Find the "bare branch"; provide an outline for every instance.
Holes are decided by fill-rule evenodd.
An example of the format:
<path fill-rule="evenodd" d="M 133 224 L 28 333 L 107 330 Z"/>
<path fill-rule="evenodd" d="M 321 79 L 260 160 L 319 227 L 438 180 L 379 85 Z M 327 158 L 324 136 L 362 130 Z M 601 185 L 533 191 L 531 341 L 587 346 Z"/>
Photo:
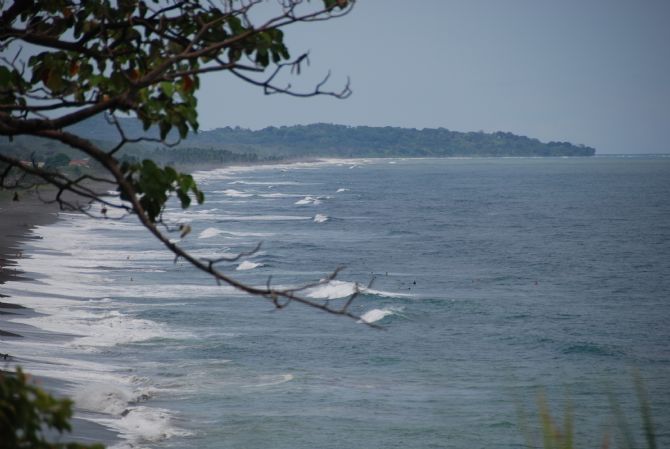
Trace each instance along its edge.
<path fill-rule="evenodd" d="M 258 252 L 262 246 L 262 242 L 260 242 L 251 250 L 246 252 L 242 252 L 232 257 L 221 257 L 216 259 L 212 259 L 204 258 L 202 260 L 208 263 L 210 267 L 216 264 L 223 262 L 234 262 L 244 257 L 252 256 Z"/>

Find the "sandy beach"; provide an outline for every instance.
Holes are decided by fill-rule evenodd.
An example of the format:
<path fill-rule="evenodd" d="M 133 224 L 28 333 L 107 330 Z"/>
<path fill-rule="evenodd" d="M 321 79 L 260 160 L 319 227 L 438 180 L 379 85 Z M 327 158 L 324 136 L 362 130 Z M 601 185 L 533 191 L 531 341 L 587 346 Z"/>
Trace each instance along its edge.
<path fill-rule="evenodd" d="M 36 196 L 26 193 L 21 194 L 18 201 L 13 201 L 12 196 L 7 192 L 1 192 L 0 203 L 0 338 L 23 338 L 22 334 L 17 331 L 20 326 L 3 320 L 2 316 L 17 314 L 27 315 L 32 312 L 21 305 L 6 301 L 7 295 L 3 293 L 1 285 L 9 281 L 19 281 L 28 279 L 16 267 L 18 258 L 23 257 L 22 250 L 22 243 L 38 237 L 31 232 L 35 226 L 51 224 L 57 220 L 57 206 L 42 203 Z M 0 353 L 5 354 L 0 345 Z"/>
<path fill-rule="evenodd" d="M 54 204 L 43 204 L 36 196 L 26 193 L 21 194 L 18 201 L 13 201 L 11 195 L 3 191 L 0 201 L 0 284 L 4 283 L 9 280 L 21 280 L 21 275 L 12 268 L 16 265 L 16 259 L 21 256 L 21 247 L 22 243 L 36 237 L 32 233 L 32 228 L 39 225 L 46 225 L 57 221 L 58 206 Z"/>
<path fill-rule="evenodd" d="M 20 194 L 19 201 L 14 201 L 8 192 L 0 192 L 0 355 L 1 369 L 8 369 L 15 365 L 21 365 L 21 359 L 30 354 L 7 354 L 7 359 L 4 358 L 5 351 L 2 342 L 6 339 L 29 338 L 44 334 L 42 330 L 28 325 L 15 323 L 5 319 L 14 315 L 30 316 L 36 313 L 32 310 L 14 302 L 3 291 L 3 284 L 9 281 L 26 281 L 31 280 L 16 268 L 18 259 L 30 256 L 23 254 L 23 243 L 40 237 L 33 233 L 34 227 L 52 224 L 58 220 L 58 206 L 54 204 L 45 204 L 34 195 L 27 193 Z M 119 441 L 117 434 L 98 424 L 76 418 L 72 419 L 73 433 L 68 435 L 53 435 L 53 441 L 73 441 L 84 443 L 100 442 L 109 446 Z M 47 378 L 36 378 L 39 385 L 57 395 L 63 387 L 62 382 Z"/>

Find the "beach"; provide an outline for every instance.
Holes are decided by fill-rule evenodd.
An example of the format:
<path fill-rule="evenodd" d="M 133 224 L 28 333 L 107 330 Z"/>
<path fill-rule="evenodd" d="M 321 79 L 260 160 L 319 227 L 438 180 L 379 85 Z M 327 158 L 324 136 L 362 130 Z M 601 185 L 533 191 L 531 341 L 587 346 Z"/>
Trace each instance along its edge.
<path fill-rule="evenodd" d="M 21 366 L 21 359 L 31 354 L 18 354 L 6 352 L 3 342 L 7 339 L 32 339 L 45 338 L 45 331 L 26 324 L 15 323 L 6 318 L 17 316 L 28 317 L 37 315 L 33 310 L 13 301 L 11 297 L 4 293 L 3 284 L 9 281 L 30 281 L 29 277 L 16 268 L 18 258 L 31 256 L 23 253 L 23 244 L 33 239 L 40 238 L 32 232 L 36 226 L 44 226 L 55 223 L 58 219 L 58 206 L 54 204 L 46 204 L 30 191 L 21 193 L 18 201 L 14 201 L 8 192 L 0 192 L 0 255 L 0 361 L 2 370 L 8 371 L 17 366 Z M 52 440 L 58 441 L 89 443 L 101 442 L 109 446 L 118 441 L 117 435 L 101 425 L 80 419 L 72 419 L 73 431 L 71 435 L 53 435 Z M 58 397 L 64 386 L 64 382 L 46 377 L 36 377 L 36 383 Z"/>
<path fill-rule="evenodd" d="M 1 192 L 4 194 L 0 198 L 0 250 L 0 285 L 10 281 L 26 280 L 23 274 L 16 269 L 16 260 L 22 256 L 22 243 L 37 237 L 32 234 L 32 229 L 39 225 L 47 225 L 57 220 L 57 206 L 44 204 L 33 194 L 21 194 L 18 201 L 14 201 L 8 192 Z M 21 305 L 7 300 L 8 296 L 2 292 L 2 288 L 0 286 L 0 316 L 14 315 L 18 314 L 27 315 L 32 312 Z M 23 326 L 14 324 L 0 317 L 0 337 L 7 338 L 21 338 L 25 337 L 19 332 Z M 0 354 L 5 354 L 4 350 L 0 349 Z M 8 358 L 12 357 L 11 353 Z"/>

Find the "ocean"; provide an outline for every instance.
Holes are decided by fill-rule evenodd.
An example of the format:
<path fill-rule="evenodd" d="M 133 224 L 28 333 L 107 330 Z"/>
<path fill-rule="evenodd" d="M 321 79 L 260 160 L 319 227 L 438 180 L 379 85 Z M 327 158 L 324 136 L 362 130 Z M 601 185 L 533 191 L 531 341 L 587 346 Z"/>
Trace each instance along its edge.
<path fill-rule="evenodd" d="M 59 393 L 74 398 L 79 418 L 104 425 L 120 435 L 115 447 L 238 449 L 514 448 L 543 443 L 538 429 L 542 397 L 558 423 L 572 415 L 577 446 L 594 447 L 619 439 L 620 417 L 611 411 L 617 403 L 638 446 L 645 444 L 634 377 L 641 379 L 650 401 L 658 447 L 670 447 L 670 156 L 577 158 L 387 159 L 328 160 L 292 164 L 227 168 L 195 173 L 207 202 L 184 211 L 172 202 L 165 217 L 172 225 L 189 224 L 193 231 L 178 243 L 201 257 L 214 258 L 246 251 L 262 241 L 261 251 L 225 267 L 228 273 L 252 285 L 296 286 L 322 279 L 339 266 L 345 267 L 335 281 L 304 291 L 308 298 L 337 301 L 350 295 L 357 284 L 373 284 L 357 297 L 350 310 L 384 328 L 379 330 L 347 318 L 333 316 L 295 304 L 276 311 L 269 302 L 219 285 L 169 254 L 131 217 L 103 220 L 63 212 L 57 224 L 36 228 L 17 266 L 33 281 L 9 282 L 1 287 L 10 301 L 34 308 L 33 316 L 5 318 L 24 328 L 31 338 L 4 338 L 0 343 L 31 374 L 52 380 Z"/>

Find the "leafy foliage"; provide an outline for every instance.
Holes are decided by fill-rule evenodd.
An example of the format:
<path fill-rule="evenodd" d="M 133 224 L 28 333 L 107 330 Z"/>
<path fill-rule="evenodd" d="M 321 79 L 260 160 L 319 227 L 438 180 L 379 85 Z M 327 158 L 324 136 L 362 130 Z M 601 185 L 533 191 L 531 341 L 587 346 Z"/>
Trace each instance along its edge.
<path fill-rule="evenodd" d="M 103 449 L 102 445 L 87 446 L 76 443 L 58 443 L 48 442 L 44 436 L 44 429 L 50 429 L 60 434 L 71 431 L 70 419 L 72 415 L 72 402 L 67 399 L 57 399 L 52 396 L 30 382 L 30 378 L 19 367 L 15 373 L 0 372 L 0 449 Z"/>
<path fill-rule="evenodd" d="M 203 72 L 238 68 L 261 71 L 270 65 L 288 61 L 290 57 L 280 26 L 293 20 L 295 6 L 291 4 L 271 27 L 253 27 L 246 14 L 251 4 L 237 1 L 215 3 L 192 1 L 125 0 L 114 3 L 104 0 L 77 2 L 69 0 L 39 0 L 32 2 L 17 2 L 2 15 L 0 42 L 4 51 L 15 40 L 21 40 L 48 49 L 29 57 L 26 66 L 11 64 L 0 66 L 0 102 L 8 109 L 24 113 L 31 100 L 61 101 L 63 106 L 97 106 L 99 110 L 134 112 L 146 129 L 157 123 L 163 139 L 174 126 L 182 138 L 191 130 L 198 129 L 195 94 L 200 84 L 199 74 Z M 324 4 L 325 11 L 346 8 L 350 2 L 326 0 Z M 46 106 L 33 104 L 29 111 L 44 110 Z M 35 98 L 36 92 L 43 92 L 43 96 Z"/>
<path fill-rule="evenodd" d="M 181 203 L 182 208 L 188 208 L 191 203 L 191 193 L 199 204 L 204 203 L 204 194 L 198 188 L 192 176 L 178 172 L 170 166 L 160 168 L 153 160 L 145 159 L 141 163 L 123 162 L 121 167 L 127 181 L 131 183 L 145 212 L 154 223 L 161 213 L 170 193 L 175 192 Z M 119 188 L 121 199 L 129 201 L 129 197 L 124 190 Z"/>
<path fill-rule="evenodd" d="M 200 86 L 200 76 L 205 73 L 226 71 L 247 82 L 263 88 L 266 93 L 284 93 L 302 96 L 325 94 L 341 98 L 349 94 L 348 86 L 342 93 L 322 91 L 323 82 L 312 92 L 298 94 L 276 84 L 276 75 L 286 67 L 297 73 L 307 54 L 291 60 L 282 28 L 295 23 L 326 20 L 348 12 L 354 0 L 323 0 L 319 2 L 287 0 L 266 6 L 260 17 L 273 10 L 275 15 L 261 22 L 250 12 L 264 2 L 233 0 L 218 2 L 203 2 L 195 0 L 91 0 L 84 2 L 69 0 L 20 0 L 0 10 L 0 134 L 12 137 L 30 135 L 59 141 L 86 154 L 93 164 L 105 169 L 113 176 L 123 198 L 130 202 L 132 210 L 154 224 L 170 194 L 176 194 L 184 208 L 192 202 L 191 195 L 200 203 L 205 199 L 190 176 L 150 162 L 121 165 L 115 155 L 125 144 L 137 140 L 128 138 L 119 123 L 118 114 L 136 116 L 144 130 L 157 129 L 157 140 L 164 141 L 172 131 L 182 139 L 198 128 L 196 92 Z M 118 144 L 105 151 L 92 139 L 87 141 L 71 131 L 71 126 L 102 114 L 115 128 Z M 18 160 L 2 150 L 0 157 L 3 170 L 0 176 L 0 186 L 14 169 L 27 171 Z M 70 190 L 86 178 L 78 177 L 57 185 Z M 42 174 L 47 183 L 59 178 L 53 174 L 32 170 L 32 176 Z M 56 160 L 45 169 L 59 169 L 62 165 L 62 160 Z M 25 43 L 31 46 L 30 55 L 22 50 Z"/>

